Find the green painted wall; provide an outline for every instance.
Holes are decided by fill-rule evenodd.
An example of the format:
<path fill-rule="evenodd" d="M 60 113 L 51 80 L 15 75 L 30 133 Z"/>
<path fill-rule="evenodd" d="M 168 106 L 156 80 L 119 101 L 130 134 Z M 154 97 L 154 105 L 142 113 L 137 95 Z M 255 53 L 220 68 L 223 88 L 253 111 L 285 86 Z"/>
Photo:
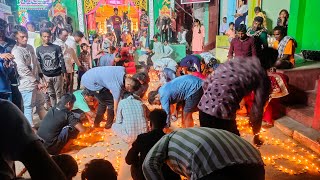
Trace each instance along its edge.
<path fill-rule="evenodd" d="M 290 11 L 290 1 L 292 0 L 262 0 L 262 11 L 264 11 L 265 12 L 267 16 L 268 30 L 272 30 L 276 25 L 277 23 L 277 19 L 279 15 L 279 12 L 283 9 L 288 9 L 286 10 Z M 290 20 L 292 16 L 290 14 Z M 307 1 L 305 0 L 299 0 L 302 1 Z"/>
<path fill-rule="evenodd" d="M 318 11 L 318 7 L 320 7 L 320 0 L 291 0 L 291 5 L 289 25 L 288 34 L 296 39 L 298 43 L 298 47 L 296 52 L 300 52 L 300 50 L 320 50 L 320 24 L 316 22 L 320 17 L 320 15 Z"/>
<path fill-rule="evenodd" d="M 77 2 L 76 0 L 72 0 L 72 2 L 69 0 L 62 0 L 61 2 L 67 9 L 67 15 L 73 19 L 73 23 L 72 25 L 74 29 L 74 30 L 78 30 L 79 29 L 78 16 L 78 11 Z"/>

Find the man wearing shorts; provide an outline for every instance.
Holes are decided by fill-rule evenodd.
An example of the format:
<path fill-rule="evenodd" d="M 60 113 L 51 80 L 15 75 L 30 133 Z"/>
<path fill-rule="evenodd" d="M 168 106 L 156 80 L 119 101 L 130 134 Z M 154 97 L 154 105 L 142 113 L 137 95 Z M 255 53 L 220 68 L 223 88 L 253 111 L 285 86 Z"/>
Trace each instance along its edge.
<path fill-rule="evenodd" d="M 167 112 L 167 126 L 170 126 L 170 105 L 180 102 L 183 102 L 184 106 L 183 110 L 182 123 L 182 127 L 193 127 L 193 122 L 192 113 L 197 110 L 197 106 L 203 94 L 202 84 L 202 80 L 194 76 L 190 75 L 185 75 L 177 78 L 167 83 L 161 87 L 156 91 L 151 91 L 149 94 L 148 100 L 150 104 L 160 105 L 161 103 L 163 109 Z"/>

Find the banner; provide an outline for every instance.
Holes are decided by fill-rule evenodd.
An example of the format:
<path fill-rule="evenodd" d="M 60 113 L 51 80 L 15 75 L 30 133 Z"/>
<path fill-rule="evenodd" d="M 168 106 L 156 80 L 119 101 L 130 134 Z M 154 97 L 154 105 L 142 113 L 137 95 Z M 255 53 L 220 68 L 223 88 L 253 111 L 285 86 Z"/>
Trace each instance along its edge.
<path fill-rule="evenodd" d="M 181 4 L 186 4 L 199 3 L 210 2 L 210 0 L 181 0 Z"/>

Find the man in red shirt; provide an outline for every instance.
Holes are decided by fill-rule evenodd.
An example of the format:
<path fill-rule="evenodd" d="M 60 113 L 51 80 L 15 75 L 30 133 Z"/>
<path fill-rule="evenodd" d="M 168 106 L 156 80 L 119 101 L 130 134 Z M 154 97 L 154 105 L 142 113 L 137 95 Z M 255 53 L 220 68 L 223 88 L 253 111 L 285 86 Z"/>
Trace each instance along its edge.
<path fill-rule="evenodd" d="M 235 57 L 244 57 L 242 58 L 256 56 L 256 50 L 254 40 L 254 38 L 247 36 L 246 31 L 247 33 L 246 26 L 247 25 L 241 24 L 237 29 L 237 37 L 232 40 L 230 46 L 228 56 L 229 61 Z"/>
<path fill-rule="evenodd" d="M 120 45 L 121 37 L 121 30 L 122 20 L 120 16 L 118 16 L 118 8 L 114 8 L 114 15 L 110 17 L 114 32 L 115 32 L 117 40 L 117 45 Z"/>

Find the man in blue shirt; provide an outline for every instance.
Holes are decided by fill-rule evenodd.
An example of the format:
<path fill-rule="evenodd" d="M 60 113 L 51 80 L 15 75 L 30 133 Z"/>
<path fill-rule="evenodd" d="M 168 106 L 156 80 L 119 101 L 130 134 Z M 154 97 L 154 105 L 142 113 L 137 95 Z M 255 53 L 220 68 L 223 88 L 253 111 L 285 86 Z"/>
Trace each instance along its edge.
<path fill-rule="evenodd" d="M 99 125 L 102 120 L 107 107 L 108 107 L 107 112 L 107 122 L 105 128 L 107 129 L 111 128 L 114 119 L 114 115 L 117 111 L 118 103 L 120 99 L 122 88 L 129 92 L 133 92 L 139 89 L 140 84 L 138 80 L 130 77 L 126 77 L 125 72 L 125 68 L 121 66 L 103 66 L 99 67 L 93 68 L 87 71 L 82 77 L 81 83 L 91 94 L 95 96 L 99 103 L 97 112 L 94 124 L 95 127 L 99 127 Z"/>
<path fill-rule="evenodd" d="M 11 51 L 16 43 L 15 41 L 11 39 L 6 37 L 7 22 L 4 20 L 0 18 L 0 98 L 3 99 L 9 100 L 9 99 L 21 110 L 23 110 L 22 99 L 21 94 L 18 89 L 18 82 L 17 78 L 18 74 L 15 67 L 16 65 L 14 61 L 14 57 L 11 53 Z"/>
<path fill-rule="evenodd" d="M 167 126 L 170 126 L 170 105 L 180 102 L 184 102 L 183 114 L 182 119 L 182 127 L 193 127 L 192 112 L 196 112 L 198 102 L 199 102 L 203 94 L 202 84 L 202 80 L 194 76 L 190 75 L 185 75 L 177 78 L 167 83 L 161 87 L 156 91 L 151 91 L 149 94 L 148 100 L 150 104 L 161 105 L 166 112 L 168 116 L 167 117 Z"/>

